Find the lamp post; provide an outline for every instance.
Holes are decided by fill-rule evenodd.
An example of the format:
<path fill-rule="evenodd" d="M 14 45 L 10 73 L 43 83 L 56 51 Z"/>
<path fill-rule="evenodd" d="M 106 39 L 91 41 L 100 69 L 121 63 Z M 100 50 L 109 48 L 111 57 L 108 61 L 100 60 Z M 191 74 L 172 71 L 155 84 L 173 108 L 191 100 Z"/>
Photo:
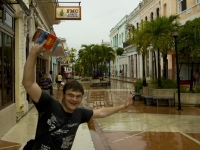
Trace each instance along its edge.
<path fill-rule="evenodd" d="M 175 44 L 176 58 L 176 66 L 177 76 L 177 80 L 178 94 L 178 109 L 176 110 L 181 110 L 181 106 L 180 95 L 180 84 L 179 69 L 178 58 L 177 43 L 178 31 L 177 30 L 173 30 L 172 33 L 172 35 L 174 39 Z"/>

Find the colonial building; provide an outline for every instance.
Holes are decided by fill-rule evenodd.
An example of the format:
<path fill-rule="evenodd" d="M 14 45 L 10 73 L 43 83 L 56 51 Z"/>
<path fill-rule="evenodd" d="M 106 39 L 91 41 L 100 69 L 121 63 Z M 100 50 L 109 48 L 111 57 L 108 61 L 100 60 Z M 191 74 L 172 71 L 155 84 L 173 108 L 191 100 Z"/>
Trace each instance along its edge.
<path fill-rule="evenodd" d="M 26 113 L 27 113 L 30 108 L 32 104 L 29 103 L 29 99 L 30 99 L 22 85 L 22 81 L 24 65 L 27 57 L 31 48 L 34 44 L 32 41 L 32 37 L 37 27 L 40 27 L 54 34 L 55 34 L 52 27 L 55 24 L 59 24 L 60 21 L 54 19 L 54 9 L 57 4 L 57 0 L 53 0 L 52 3 L 48 3 L 42 2 L 35 0 L 1 0 L 0 3 L 0 68 L 0 121 L 1 119 L 0 128 L 0 138 L 11 128 L 15 125 L 18 119 Z M 64 56 L 64 50 L 63 45 L 64 44 L 60 43 L 57 48 L 55 53 L 52 54 L 51 52 L 38 55 L 36 67 L 36 81 L 38 82 L 40 77 L 42 73 L 48 73 L 52 65 L 51 56 Z"/>
<path fill-rule="evenodd" d="M 132 24 L 137 29 L 139 29 L 139 24 L 143 21 L 147 20 L 150 21 L 160 16 L 168 16 L 178 14 L 180 17 L 179 22 L 184 25 L 186 21 L 196 19 L 194 18 L 200 17 L 200 0 L 192 0 L 194 1 L 188 0 L 143 0 L 137 5 L 129 15 L 125 17 L 111 29 L 110 33 L 110 37 L 111 45 L 115 50 L 119 47 L 124 48 L 124 54 L 121 56 L 117 56 L 114 63 L 115 68 L 119 69 L 123 69 L 125 76 L 126 77 L 138 79 L 142 78 L 142 58 L 140 54 L 139 55 L 135 46 L 129 44 L 127 40 L 128 33 L 127 26 Z M 147 78 L 152 78 L 159 72 L 155 69 L 159 67 L 154 67 L 154 61 L 158 62 L 157 57 L 157 52 L 153 54 L 149 46 L 149 55 L 145 59 L 145 70 Z M 176 79 L 175 72 L 176 72 L 175 63 L 175 50 L 173 50 L 168 53 L 167 59 L 168 61 L 168 77 L 172 79 Z M 186 80 L 190 79 L 190 74 L 191 66 L 183 64 L 182 69 L 180 73 L 181 80 Z M 200 61 L 195 64 L 195 68 L 200 69 L 199 67 Z M 160 56 L 161 64 L 162 69 L 163 63 L 162 58 L 162 53 Z M 122 45 L 120 41 L 124 40 Z M 163 71 L 164 70 L 161 69 L 161 76 Z"/>

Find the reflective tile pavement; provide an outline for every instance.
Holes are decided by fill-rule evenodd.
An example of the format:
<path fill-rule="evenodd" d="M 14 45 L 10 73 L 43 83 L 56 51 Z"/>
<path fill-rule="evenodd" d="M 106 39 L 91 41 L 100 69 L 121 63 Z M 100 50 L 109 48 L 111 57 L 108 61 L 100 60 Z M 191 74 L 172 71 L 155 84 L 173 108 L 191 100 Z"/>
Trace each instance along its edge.
<path fill-rule="evenodd" d="M 88 124 L 84 124 L 80 126 L 72 149 L 75 150 L 148 150 L 200 150 L 200 107 L 188 107 L 182 106 L 182 110 L 178 111 L 176 106 L 171 107 L 163 106 L 155 107 L 157 106 L 148 106 L 144 105 L 143 101 L 133 101 L 133 104 L 127 109 L 105 118 L 91 120 Z M 128 80 L 125 82 L 117 80 L 111 80 L 111 86 L 104 86 L 90 87 L 90 83 L 86 81 L 82 82 L 85 90 L 85 95 L 81 107 L 85 107 L 91 109 L 97 109 L 103 107 L 113 106 L 122 104 L 129 93 L 134 90 L 132 81 Z M 29 139 L 34 138 L 37 118 L 37 113 L 33 107 L 30 112 L 18 122 L 16 126 L 11 129 L 0 141 L 0 149 L 13 150 L 19 150 L 19 145 L 23 145 Z M 57 90 L 55 86 L 54 93 L 54 97 L 60 101 L 62 98 L 62 89 Z M 7 146 L 2 147 L 2 143 Z"/>
<path fill-rule="evenodd" d="M 105 118 L 98 119 L 94 119 L 89 125 L 90 129 L 92 129 L 91 133 L 94 143 L 95 149 L 102 149 L 121 150 L 187 150 L 200 150 L 200 107 L 186 107 L 182 106 L 182 110 L 180 111 L 177 110 L 177 106 L 170 107 L 164 106 L 148 106 L 144 105 L 143 101 L 133 101 L 132 106 L 127 109 L 115 114 Z M 101 87 L 103 89 L 99 90 L 93 88 L 89 88 L 86 99 L 89 106 L 93 109 L 97 109 L 103 107 L 113 106 L 122 104 L 127 95 L 132 91 L 132 83 L 128 83 L 120 82 L 116 80 L 112 80 L 110 89 L 105 88 Z M 95 142 L 96 138 L 98 142 Z M 98 132 L 98 136 L 96 135 Z"/>

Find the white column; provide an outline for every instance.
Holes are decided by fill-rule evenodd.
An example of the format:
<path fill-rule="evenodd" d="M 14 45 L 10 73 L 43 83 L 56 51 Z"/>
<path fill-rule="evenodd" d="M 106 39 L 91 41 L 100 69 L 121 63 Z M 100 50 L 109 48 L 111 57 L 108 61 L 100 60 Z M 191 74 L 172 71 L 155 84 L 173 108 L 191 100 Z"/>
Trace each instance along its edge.
<path fill-rule="evenodd" d="M 142 55 L 140 53 L 139 58 L 139 78 L 141 78 L 142 80 L 143 74 L 143 70 L 142 59 Z"/>
<path fill-rule="evenodd" d="M 28 109 L 26 102 L 26 93 L 21 83 L 22 83 L 23 72 L 24 66 L 24 62 L 26 61 L 26 57 L 25 53 L 26 49 L 26 36 L 24 31 L 27 31 L 23 29 L 26 27 L 24 25 L 26 20 L 22 20 L 24 19 L 24 16 L 21 17 L 23 18 L 20 18 L 16 19 L 15 24 L 15 50 L 16 48 L 15 57 L 15 93 L 16 107 L 16 111 L 19 112 L 26 112 Z"/>
<path fill-rule="evenodd" d="M 151 81 L 152 77 L 152 73 L 153 75 L 152 67 L 152 63 L 153 59 L 152 56 L 152 52 L 149 48 L 149 77 Z"/>
<path fill-rule="evenodd" d="M 138 53 L 137 55 L 137 79 L 141 78 L 140 77 L 140 58 Z"/>
<path fill-rule="evenodd" d="M 117 76 L 119 76 L 119 69 L 118 60 L 118 56 L 116 56 L 116 64 Z"/>
<path fill-rule="evenodd" d="M 137 71 L 136 72 L 137 64 L 137 54 L 134 54 L 133 57 L 134 64 L 132 65 L 134 65 L 133 76 L 135 78 L 137 78 L 137 73 L 136 75 Z"/>
<path fill-rule="evenodd" d="M 34 9 L 32 8 L 30 8 L 31 14 L 30 18 L 28 18 L 28 22 L 29 34 L 29 48 L 30 48 L 35 44 L 32 42 L 32 38 L 35 32 L 35 24 L 34 26 L 35 23 L 33 15 L 34 13 Z"/>
<path fill-rule="evenodd" d="M 129 77 L 129 56 L 126 56 L 126 62 L 125 66 L 126 70 L 126 74 L 125 77 Z"/>
<path fill-rule="evenodd" d="M 160 60 L 161 72 L 161 78 L 163 75 L 163 69 L 164 71 L 163 64 L 163 57 L 161 56 L 163 56 L 161 52 L 160 53 Z"/>
<path fill-rule="evenodd" d="M 157 78 L 158 76 L 158 51 L 156 49 L 155 53 L 156 57 L 155 55 L 156 62 L 156 66 Z"/>

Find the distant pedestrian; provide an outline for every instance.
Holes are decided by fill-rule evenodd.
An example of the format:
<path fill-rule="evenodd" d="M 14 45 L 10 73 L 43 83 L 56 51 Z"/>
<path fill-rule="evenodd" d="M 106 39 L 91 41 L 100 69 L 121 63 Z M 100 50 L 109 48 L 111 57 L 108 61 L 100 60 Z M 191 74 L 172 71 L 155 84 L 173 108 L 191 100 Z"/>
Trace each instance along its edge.
<path fill-rule="evenodd" d="M 59 73 L 56 78 L 57 88 L 60 89 L 62 85 L 61 84 L 62 80 L 62 76 L 61 73 Z"/>
<path fill-rule="evenodd" d="M 43 91 L 49 94 L 50 94 L 50 87 L 52 84 L 52 82 L 49 78 L 48 79 L 46 74 L 43 74 L 43 76 L 39 83 L 39 85 Z"/>
<path fill-rule="evenodd" d="M 113 78 L 114 77 L 114 73 L 115 74 L 113 69 L 112 74 Z"/>
<path fill-rule="evenodd" d="M 54 95 L 53 92 L 53 86 L 52 73 L 54 71 L 50 70 L 48 76 L 48 77 L 51 81 L 52 83 L 50 87 L 50 95 Z"/>
<path fill-rule="evenodd" d="M 115 77 L 117 77 L 118 71 L 116 69 L 115 73 Z"/>
<path fill-rule="evenodd" d="M 197 69 L 196 69 L 193 75 L 194 81 L 194 86 L 197 86 L 199 82 L 199 73 Z"/>

